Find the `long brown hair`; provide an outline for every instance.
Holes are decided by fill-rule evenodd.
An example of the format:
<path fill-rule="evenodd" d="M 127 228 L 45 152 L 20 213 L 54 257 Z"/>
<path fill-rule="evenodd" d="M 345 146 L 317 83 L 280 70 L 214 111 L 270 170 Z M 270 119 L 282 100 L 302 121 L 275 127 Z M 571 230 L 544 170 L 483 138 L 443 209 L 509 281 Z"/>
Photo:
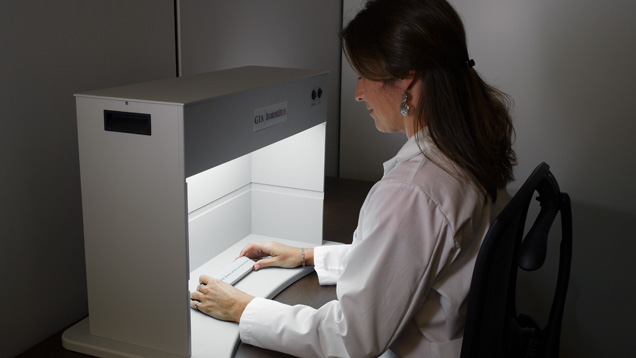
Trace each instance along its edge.
<path fill-rule="evenodd" d="M 359 75 L 367 79 L 389 83 L 414 75 L 422 80 L 422 93 L 418 101 L 417 131 L 427 126 L 432 139 L 439 149 L 449 158 L 463 168 L 484 193 L 496 200 L 496 191 L 513 179 L 513 167 L 516 163 L 516 156 L 512 148 L 514 132 L 509 111 L 511 102 L 508 96 L 485 83 L 473 68 L 474 63 L 468 57 L 465 31 L 460 17 L 450 4 L 443 0 L 370 0 L 342 32 L 343 46 L 348 60 Z"/>

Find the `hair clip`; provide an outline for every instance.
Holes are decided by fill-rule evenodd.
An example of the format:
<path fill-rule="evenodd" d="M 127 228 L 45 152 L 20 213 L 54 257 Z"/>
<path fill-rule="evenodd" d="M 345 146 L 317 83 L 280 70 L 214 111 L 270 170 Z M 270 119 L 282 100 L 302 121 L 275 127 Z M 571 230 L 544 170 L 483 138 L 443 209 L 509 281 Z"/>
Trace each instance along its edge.
<path fill-rule="evenodd" d="M 474 59 L 470 59 L 466 61 L 466 66 L 467 68 L 471 68 L 475 66 L 475 62 Z"/>

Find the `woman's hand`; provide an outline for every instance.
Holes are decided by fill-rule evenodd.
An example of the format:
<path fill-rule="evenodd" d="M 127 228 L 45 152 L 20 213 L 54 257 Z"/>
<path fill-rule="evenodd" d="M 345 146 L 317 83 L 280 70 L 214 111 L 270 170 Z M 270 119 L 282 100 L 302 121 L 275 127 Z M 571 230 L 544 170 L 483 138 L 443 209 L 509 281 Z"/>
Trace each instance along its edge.
<path fill-rule="evenodd" d="M 191 304 L 191 308 L 195 309 L 201 312 L 218 319 L 228 321 L 239 322 L 242 314 L 245 308 L 254 297 L 224 282 L 203 274 L 200 278 L 200 284 L 195 292 L 190 292 Z"/>
<path fill-rule="evenodd" d="M 257 270 L 266 267 L 272 267 L 293 268 L 302 265 L 303 261 L 303 249 L 289 246 L 272 241 L 268 242 L 251 242 L 241 251 L 239 256 L 246 256 L 252 259 L 259 259 L 263 257 L 272 256 L 261 260 L 254 265 L 254 269 Z M 313 249 L 304 249 L 305 261 L 305 265 L 313 265 Z"/>

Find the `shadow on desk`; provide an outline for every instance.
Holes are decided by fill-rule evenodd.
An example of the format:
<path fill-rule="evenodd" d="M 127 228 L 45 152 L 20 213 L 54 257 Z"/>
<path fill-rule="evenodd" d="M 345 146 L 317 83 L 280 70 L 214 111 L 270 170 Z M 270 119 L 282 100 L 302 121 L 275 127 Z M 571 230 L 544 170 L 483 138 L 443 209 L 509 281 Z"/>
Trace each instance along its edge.
<path fill-rule="evenodd" d="M 325 182 L 325 190 L 323 224 L 323 239 L 347 244 L 351 242 L 353 233 L 357 225 L 357 221 L 360 208 L 368 192 L 374 183 L 363 181 L 326 177 Z M 317 308 L 330 301 L 336 299 L 335 286 L 320 286 L 316 273 L 312 272 L 288 287 L 276 296 L 274 300 L 290 305 L 301 304 Z M 67 350 L 62 347 L 61 335 L 64 329 L 15 358 L 85 358 L 91 356 Z M 234 358 L 259 357 L 274 357 L 279 358 L 292 356 L 255 347 L 240 342 Z"/>
<path fill-rule="evenodd" d="M 289 305 L 300 304 L 318 308 L 328 302 L 336 299 L 336 295 L 335 286 L 320 286 L 318 280 L 317 274 L 314 271 L 296 282 L 286 290 L 284 290 L 273 299 Z M 284 354 L 255 347 L 241 342 L 239 345 L 234 357 L 236 358 L 251 357 L 292 357 Z M 292 287 L 293 285 L 293 289 L 288 289 Z"/>

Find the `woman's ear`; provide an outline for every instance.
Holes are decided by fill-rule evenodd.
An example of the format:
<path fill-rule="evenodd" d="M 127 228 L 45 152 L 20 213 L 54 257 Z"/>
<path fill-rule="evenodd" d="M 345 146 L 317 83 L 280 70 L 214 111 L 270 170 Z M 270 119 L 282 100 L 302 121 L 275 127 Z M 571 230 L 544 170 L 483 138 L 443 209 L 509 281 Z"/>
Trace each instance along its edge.
<path fill-rule="evenodd" d="M 410 90 L 413 85 L 415 82 L 415 71 L 410 71 L 409 76 L 400 80 L 400 86 L 403 91 L 405 91 Z"/>

